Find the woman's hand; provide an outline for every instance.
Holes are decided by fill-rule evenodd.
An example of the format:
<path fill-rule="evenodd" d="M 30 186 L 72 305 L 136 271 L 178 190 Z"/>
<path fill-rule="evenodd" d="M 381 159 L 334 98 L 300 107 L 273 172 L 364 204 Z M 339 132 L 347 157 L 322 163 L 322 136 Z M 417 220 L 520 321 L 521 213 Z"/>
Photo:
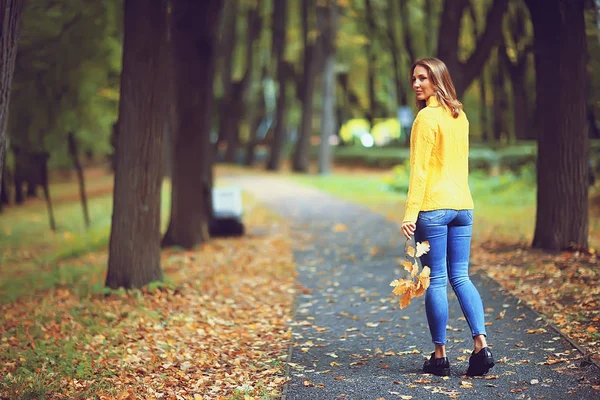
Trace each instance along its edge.
<path fill-rule="evenodd" d="M 404 235 L 409 240 L 411 236 L 413 236 L 416 229 L 416 224 L 412 222 L 403 222 L 401 228 L 402 231 Z"/>

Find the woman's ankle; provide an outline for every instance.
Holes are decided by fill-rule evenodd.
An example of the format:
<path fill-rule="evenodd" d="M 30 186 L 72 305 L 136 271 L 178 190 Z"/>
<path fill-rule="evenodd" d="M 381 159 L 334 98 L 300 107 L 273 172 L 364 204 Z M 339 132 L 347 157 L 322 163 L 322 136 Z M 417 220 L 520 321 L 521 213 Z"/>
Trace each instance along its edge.
<path fill-rule="evenodd" d="M 446 352 L 445 345 L 440 345 L 436 344 L 435 346 L 434 357 L 437 358 L 442 358 L 446 357 Z"/>
<path fill-rule="evenodd" d="M 474 353 L 478 353 L 479 351 L 487 346 L 486 336 L 484 335 L 478 335 L 473 338 L 474 340 Z"/>

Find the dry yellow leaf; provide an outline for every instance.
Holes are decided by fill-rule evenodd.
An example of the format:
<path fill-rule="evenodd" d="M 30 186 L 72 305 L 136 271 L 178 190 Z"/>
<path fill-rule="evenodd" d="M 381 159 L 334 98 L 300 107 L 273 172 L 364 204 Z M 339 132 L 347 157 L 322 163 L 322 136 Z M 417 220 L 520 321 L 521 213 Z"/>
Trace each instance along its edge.
<path fill-rule="evenodd" d="M 414 258 L 415 256 L 415 248 L 409 245 L 410 246 L 407 246 L 406 252 L 409 256 Z"/>
<path fill-rule="evenodd" d="M 333 231 L 336 232 L 344 232 L 348 230 L 348 229 L 347 225 L 340 223 L 336 223 L 333 228 Z"/>
<path fill-rule="evenodd" d="M 410 285 L 404 293 L 400 300 L 400 307 L 401 309 L 405 308 L 409 305 L 411 300 L 414 296 L 414 285 L 412 281 L 409 281 Z"/>
<path fill-rule="evenodd" d="M 409 272 L 411 273 L 411 277 L 415 277 L 417 275 L 419 267 L 417 261 L 416 261 L 412 264 L 412 268 Z"/>
<path fill-rule="evenodd" d="M 394 285 L 395 287 L 393 293 L 399 296 L 403 294 L 410 288 L 413 286 L 413 281 L 404 279 L 400 279 L 393 282 L 391 283 L 398 282 Z"/>
<path fill-rule="evenodd" d="M 463 388 L 473 388 L 472 382 L 463 380 L 464 381 L 460 381 L 460 387 Z"/>
<path fill-rule="evenodd" d="M 421 242 L 417 243 L 416 253 L 416 257 L 421 257 L 422 255 L 427 253 L 430 249 L 430 245 L 428 241 L 423 241 L 425 242 Z"/>

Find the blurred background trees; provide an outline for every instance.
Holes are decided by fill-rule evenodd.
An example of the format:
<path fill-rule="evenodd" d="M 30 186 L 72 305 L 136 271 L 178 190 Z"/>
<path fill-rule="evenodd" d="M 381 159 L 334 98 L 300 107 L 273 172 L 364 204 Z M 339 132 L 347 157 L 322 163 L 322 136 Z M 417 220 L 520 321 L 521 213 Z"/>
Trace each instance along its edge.
<path fill-rule="evenodd" d="M 539 189 L 535 246 L 546 249 L 586 248 L 588 186 L 600 167 L 600 74 L 593 74 L 600 66 L 600 21 L 598 0 L 393 0 L 211 0 L 200 7 L 183 0 L 156 2 L 165 18 L 164 38 L 153 35 L 138 39 L 145 51 L 126 48 L 127 35 L 142 35 L 124 12 L 133 0 L 74 1 L 30 0 L 24 6 L 5 133 L 9 144 L 6 150 L 0 204 L 22 203 L 51 177 L 69 176 L 74 166 L 116 168 L 115 214 L 131 223 L 144 217 L 132 212 L 133 202 L 118 211 L 119 198 L 130 195 L 158 179 L 156 172 L 171 178 L 171 220 L 161 244 L 191 247 L 210 238 L 212 165 L 222 162 L 257 166 L 270 170 L 328 173 L 330 164 L 348 163 L 388 168 L 406 163 L 411 124 L 416 111 L 408 77 L 411 63 L 418 58 L 436 55 L 448 64 L 471 124 L 471 169 L 493 175 L 506 171 L 534 176 Z M 136 51 L 139 68 L 129 72 L 139 83 L 127 92 L 123 84 L 128 51 Z M 147 101 L 123 109 L 124 94 L 162 97 L 166 105 L 153 107 Z M 119 187 L 120 167 L 147 179 Z M 158 60 L 162 67 L 144 70 L 141 60 Z M 568 11 L 568 28 L 556 15 Z M 160 132 L 148 119 L 162 120 Z M 8 35 L 3 16 L 2 41 Z M 19 1 L 2 0 L 4 8 Z M 150 144 L 153 150 L 140 156 Z"/>

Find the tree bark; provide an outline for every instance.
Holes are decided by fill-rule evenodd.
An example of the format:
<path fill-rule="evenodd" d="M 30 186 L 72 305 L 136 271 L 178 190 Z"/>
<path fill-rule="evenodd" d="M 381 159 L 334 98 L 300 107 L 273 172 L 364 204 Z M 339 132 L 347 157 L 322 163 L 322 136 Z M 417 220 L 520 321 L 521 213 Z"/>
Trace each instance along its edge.
<path fill-rule="evenodd" d="M 505 72 L 499 56 L 495 57 L 496 62 L 493 63 L 492 70 L 493 98 L 493 137 L 496 142 L 500 142 L 504 139 L 508 140 L 509 135 L 506 115 L 508 108 L 508 96 L 506 92 L 505 81 Z M 498 49 L 498 54 L 505 50 Z"/>
<path fill-rule="evenodd" d="M 479 74 L 495 45 L 501 37 L 503 16 L 508 6 L 508 0 L 494 0 L 488 12 L 485 26 L 486 30 L 477 40 L 476 48 L 466 62 L 461 62 L 458 55 L 460 27 L 463 14 L 470 0 L 445 0 L 438 35 L 438 50 L 437 57 L 444 61 L 451 73 L 458 97 L 461 98 L 468 87 Z"/>
<path fill-rule="evenodd" d="M 478 82 L 479 90 L 481 101 L 481 116 L 480 121 L 481 125 L 482 139 L 484 142 L 488 141 L 490 137 L 489 132 L 489 113 L 487 101 L 486 75 L 484 68 L 482 72 Z"/>
<path fill-rule="evenodd" d="M 188 249 L 209 240 L 209 227 L 212 217 L 212 192 L 213 178 L 212 171 L 213 157 L 210 142 L 211 119 L 214 103 L 212 86 L 214 77 L 218 23 L 224 0 L 209 0 L 202 2 L 194 0 L 172 0 L 172 30 L 175 77 L 175 99 L 177 106 L 176 128 L 173 134 L 174 161 L 172 181 L 170 222 L 162 243 L 165 246 L 177 245 Z"/>
<path fill-rule="evenodd" d="M 569 248 L 588 248 L 588 139 L 586 117 L 586 63 L 587 55 L 584 16 L 584 0 L 527 0 L 534 28 L 534 47 L 536 74 L 536 126 L 538 134 L 537 189 L 537 201 L 536 224 L 532 247 L 553 251 Z"/>
<path fill-rule="evenodd" d="M 17 51 L 22 12 L 24 5 L 24 0 L 1 0 L 0 3 L 0 184 L 2 183 L 4 162 L 6 150 L 6 130 L 8 115 L 11 86 Z"/>
<path fill-rule="evenodd" d="M 532 47 L 531 42 L 532 38 L 527 31 L 527 25 L 529 18 L 528 12 L 525 5 L 520 3 L 516 3 L 511 5 L 507 14 L 508 29 L 505 33 L 511 36 L 505 35 L 504 45 L 500 46 L 499 55 L 501 61 L 510 78 L 513 96 L 514 133 L 516 140 L 531 140 L 536 139 L 535 131 L 532 127 L 530 121 L 531 110 L 529 100 L 532 96 L 528 95 L 527 78 L 528 57 Z M 507 49 L 508 45 L 512 45 L 512 53 L 517 55 L 514 61 L 509 57 Z"/>
<path fill-rule="evenodd" d="M 238 112 L 234 104 L 234 82 L 233 75 L 234 51 L 236 44 L 236 40 L 239 0 L 230 0 L 223 11 L 222 39 L 220 44 L 222 65 L 221 76 L 223 91 L 223 95 L 221 103 L 218 141 L 226 144 L 228 150 L 233 137 L 233 132 L 236 128 L 231 114 Z M 235 155 L 231 152 L 225 152 L 225 162 L 232 162 Z"/>
<path fill-rule="evenodd" d="M 329 0 L 326 6 L 320 6 L 317 11 L 321 34 L 322 36 L 321 45 L 324 63 L 322 83 L 323 97 L 323 109 L 321 123 L 321 130 L 319 150 L 319 173 L 323 175 L 331 172 L 331 146 L 329 140 L 330 136 L 334 136 L 336 131 L 335 98 L 335 86 L 336 82 L 335 73 L 335 40 L 337 28 L 337 0 Z"/>
<path fill-rule="evenodd" d="M 224 157 L 224 162 L 237 162 L 236 158 L 240 135 L 239 128 L 240 122 L 247 113 L 247 108 L 245 100 L 252 74 L 255 53 L 254 48 L 254 44 L 260 33 L 262 26 L 260 16 L 261 1 L 259 1 L 255 7 L 250 7 L 247 14 L 247 31 L 245 55 L 245 64 L 246 68 L 243 76 L 240 80 L 233 83 L 231 91 L 230 102 L 225 106 L 230 108 L 229 116 L 230 124 L 226 151 Z"/>
<path fill-rule="evenodd" d="M 314 9 L 315 5 L 313 0 L 302 0 L 302 30 L 304 45 L 304 52 L 303 67 L 304 75 L 302 81 L 301 89 L 302 113 L 300 130 L 294 154 L 292 166 L 293 171 L 300 172 L 308 172 L 309 168 L 310 154 L 310 140 L 313 134 L 313 101 L 316 82 L 316 71 L 318 55 L 316 49 L 316 44 L 309 39 L 310 12 Z"/>
<path fill-rule="evenodd" d="M 536 138 L 535 131 L 530 127 L 529 120 L 530 113 L 529 108 L 527 84 L 527 54 L 519 54 L 517 61 L 513 63 L 508 56 L 504 47 L 499 47 L 499 62 L 503 63 L 505 69 L 508 73 L 510 77 L 513 95 L 513 127 L 516 140 L 532 140 Z"/>
<path fill-rule="evenodd" d="M 267 165 L 267 170 L 276 171 L 280 169 L 282 155 L 282 151 L 286 136 L 285 122 L 286 104 L 286 82 L 287 78 L 285 61 L 284 56 L 286 31 L 287 11 L 287 1 L 274 1 L 273 8 L 273 41 L 272 39 L 273 54 L 276 59 L 277 69 L 277 78 L 279 89 L 277 97 L 276 114 L 270 156 Z"/>
<path fill-rule="evenodd" d="M 121 91 L 119 109 L 119 133 L 116 138 L 116 166 L 112 220 L 106 285 L 111 288 L 139 288 L 153 281 L 162 280 L 162 273 L 160 265 L 160 216 L 162 173 L 162 153 L 164 126 L 167 113 L 167 98 L 163 93 L 166 88 L 164 81 L 166 65 L 164 54 L 167 30 L 167 0 L 154 0 L 150 6 L 146 0 L 126 0 L 124 4 L 124 26 L 123 67 L 121 75 Z"/>

